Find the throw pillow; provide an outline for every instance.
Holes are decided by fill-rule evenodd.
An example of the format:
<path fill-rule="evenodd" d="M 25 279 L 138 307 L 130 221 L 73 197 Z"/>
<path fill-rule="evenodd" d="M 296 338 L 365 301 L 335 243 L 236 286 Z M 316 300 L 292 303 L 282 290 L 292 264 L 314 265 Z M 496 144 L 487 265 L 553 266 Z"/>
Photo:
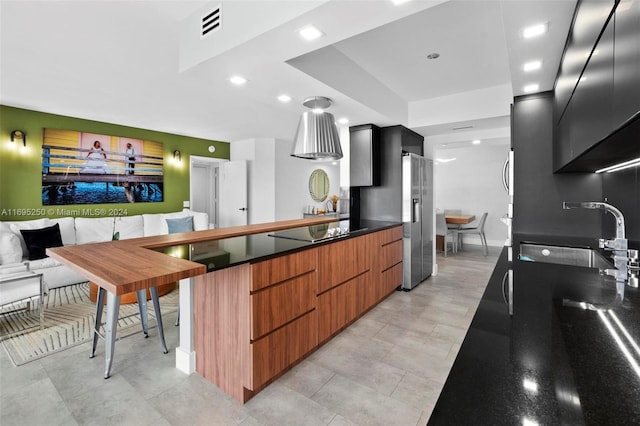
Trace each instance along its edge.
<path fill-rule="evenodd" d="M 25 229 L 20 230 L 27 246 L 29 260 L 35 260 L 47 257 L 46 252 L 46 248 L 63 246 L 59 225 L 56 223 L 55 225 L 44 228 L 31 230 Z"/>
<path fill-rule="evenodd" d="M 20 262 L 22 259 L 23 254 L 19 238 L 11 232 L 0 232 L 0 264 L 4 265 L 5 264 Z"/>
<path fill-rule="evenodd" d="M 193 218 L 190 216 L 185 216 L 187 217 L 171 219 L 166 219 L 169 234 L 193 231 Z"/>

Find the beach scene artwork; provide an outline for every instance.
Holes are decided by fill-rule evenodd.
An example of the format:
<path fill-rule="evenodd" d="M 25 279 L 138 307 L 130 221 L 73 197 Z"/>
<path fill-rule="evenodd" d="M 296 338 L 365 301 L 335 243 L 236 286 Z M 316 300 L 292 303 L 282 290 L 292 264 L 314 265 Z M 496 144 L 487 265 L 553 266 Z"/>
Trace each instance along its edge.
<path fill-rule="evenodd" d="M 94 204 L 117 203 L 162 202 L 164 198 L 163 178 L 164 172 L 162 143 L 140 139 L 59 129 L 44 129 L 42 152 L 42 205 Z"/>

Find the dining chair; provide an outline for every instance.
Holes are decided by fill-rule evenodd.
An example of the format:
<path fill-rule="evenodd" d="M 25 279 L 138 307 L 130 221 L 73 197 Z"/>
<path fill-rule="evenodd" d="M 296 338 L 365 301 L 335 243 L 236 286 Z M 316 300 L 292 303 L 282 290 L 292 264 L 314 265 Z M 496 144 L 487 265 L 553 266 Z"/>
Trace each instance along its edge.
<path fill-rule="evenodd" d="M 481 217 L 479 221 L 477 226 L 473 227 L 462 227 L 457 230 L 458 236 L 462 237 L 466 234 L 478 234 L 480 238 L 481 242 L 483 246 L 485 257 L 488 253 L 488 247 L 487 243 L 484 229 L 487 216 L 488 216 L 488 212 L 484 212 Z"/>
<path fill-rule="evenodd" d="M 453 253 L 457 253 L 457 234 L 455 229 L 448 229 L 444 213 L 436 213 L 436 235 L 442 235 L 444 239 L 444 252 L 445 258 L 447 255 L 448 243 L 451 243 Z"/>

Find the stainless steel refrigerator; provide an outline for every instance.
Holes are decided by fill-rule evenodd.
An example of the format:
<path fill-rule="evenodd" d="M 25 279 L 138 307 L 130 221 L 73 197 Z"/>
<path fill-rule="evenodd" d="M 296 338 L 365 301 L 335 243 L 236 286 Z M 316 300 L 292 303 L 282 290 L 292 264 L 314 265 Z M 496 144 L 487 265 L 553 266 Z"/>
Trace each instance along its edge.
<path fill-rule="evenodd" d="M 433 162 L 415 154 L 405 153 L 402 158 L 402 210 L 403 232 L 403 290 L 410 290 L 416 286 L 431 275 L 433 263 Z"/>

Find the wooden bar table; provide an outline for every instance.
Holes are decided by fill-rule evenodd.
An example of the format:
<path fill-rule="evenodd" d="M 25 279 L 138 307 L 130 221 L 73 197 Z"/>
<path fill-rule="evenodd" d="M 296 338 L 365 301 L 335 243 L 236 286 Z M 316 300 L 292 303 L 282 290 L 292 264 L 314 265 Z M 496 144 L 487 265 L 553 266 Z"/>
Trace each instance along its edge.
<path fill-rule="evenodd" d="M 107 314 L 105 344 L 105 379 L 110 376 L 115 343 L 118 314 L 121 296 L 127 293 L 145 291 L 161 285 L 190 278 L 208 273 L 205 265 L 165 254 L 155 250 L 167 247 L 275 231 L 337 221 L 334 217 L 293 220 L 173 234 L 114 241 L 50 248 L 46 249 L 47 255 L 81 274 L 107 292 Z M 193 344 L 192 339 L 191 320 L 181 321 L 181 345 L 186 347 L 185 351 L 192 352 Z M 183 369 L 190 374 L 193 366 L 189 365 Z M 182 288 L 180 292 L 182 305 L 183 293 Z M 186 303 L 192 303 L 190 299 Z"/>

